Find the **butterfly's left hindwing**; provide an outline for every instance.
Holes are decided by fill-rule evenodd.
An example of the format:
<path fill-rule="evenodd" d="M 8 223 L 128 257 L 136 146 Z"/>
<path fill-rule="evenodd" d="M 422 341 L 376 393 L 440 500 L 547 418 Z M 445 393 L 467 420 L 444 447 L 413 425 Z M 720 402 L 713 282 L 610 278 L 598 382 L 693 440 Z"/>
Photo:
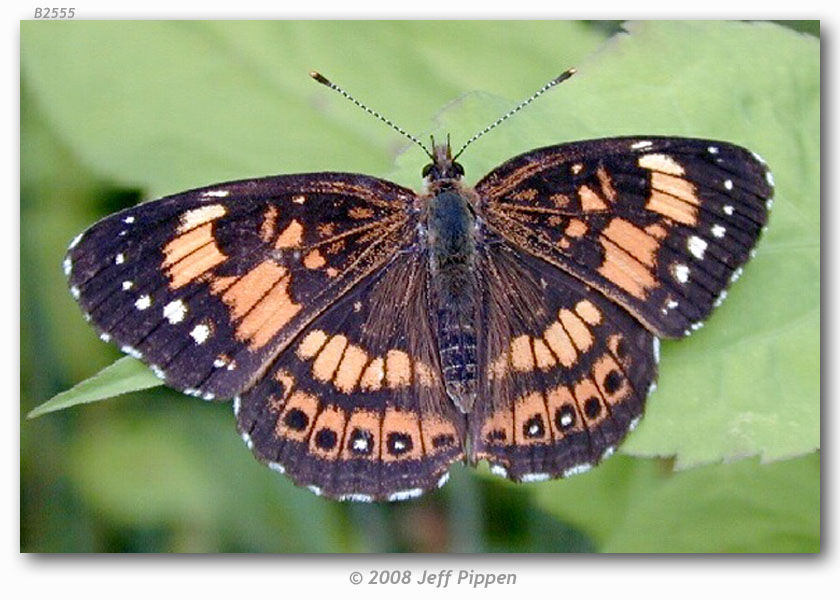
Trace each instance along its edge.
<path fill-rule="evenodd" d="M 723 297 L 731 280 L 738 277 L 765 224 L 773 192 L 772 178 L 764 162 L 746 149 L 722 142 L 693 139 L 648 137 L 592 140 L 538 149 L 509 160 L 482 179 L 475 188 L 482 201 L 478 210 L 490 226 L 518 247 L 557 266 L 596 288 L 623 306 L 657 335 L 676 338 L 697 329 Z"/>
<path fill-rule="evenodd" d="M 229 398 L 253 384 L 266 368 L 266 364 L 311 320 L 361 279 L 389 260 L 410 235 L 410 208 L 416 196 L 410 190 L 367 176 L 323 173 L 232 182 L 183 193 L 127 209 L 95 224 L 72 243 L 64 262 L 72 293 L 102 336 L 148 364 L 168 385 L 207 398 Z"/>

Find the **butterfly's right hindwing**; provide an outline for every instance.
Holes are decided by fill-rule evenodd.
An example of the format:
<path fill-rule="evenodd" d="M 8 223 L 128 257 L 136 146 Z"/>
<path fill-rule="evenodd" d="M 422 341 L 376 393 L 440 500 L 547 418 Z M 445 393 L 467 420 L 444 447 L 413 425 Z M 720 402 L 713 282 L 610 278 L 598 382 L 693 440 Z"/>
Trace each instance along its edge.
<path fill-rule="evenodd" d="M 324 173 L 277 177 L 220 184 L 139 205 L 103 219 L 73 241 L 64 262 L 71 292 L 103 337 L 150 365 L 170 386 L 208 398 L 228 398 L 248 387 L 261 375 L 266 365 L 307 323 L 361 279 L 385 263 L 411 236 L 410 211 L 415 196 L 412 191 L 375 178 L 348 174 Z"/>
<path fill-rule="evenodd" d="M 317 318 L 281 353 L 261 380 L 237 400 L 237 422 L 241 434 L 258 459 L 296 481 L 327 497 L 360 501 L 408 499 L 444 483 L 451 463 L 463 458 L 464 418 L 446 396 L 426 300 L 426 255 L 416 248 L 399 254 L 383 268 L 360 283 Z"/>

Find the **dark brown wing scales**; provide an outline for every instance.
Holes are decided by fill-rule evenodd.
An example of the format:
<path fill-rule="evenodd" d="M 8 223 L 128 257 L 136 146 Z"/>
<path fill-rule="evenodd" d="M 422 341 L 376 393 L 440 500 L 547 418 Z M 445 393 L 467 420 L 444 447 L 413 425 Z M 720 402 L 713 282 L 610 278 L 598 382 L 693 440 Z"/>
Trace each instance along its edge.
<path fill-rule="evenodd" d="M 230 397 L 252 385 L 268 363 L 306 324 L 360 280 L 388 261 L 411 236 L 410 212 L 415 196 L 410 190 L 374 178 L 355 175 L 323 173 L 225 183 L 153 201 L 107 217 L 75 239 L 64 262 L 73 294 L 105 340 L 112 340 L 127 353 L 142 359 L 171 386 L 207 398 Z"/>
<path fill-rule="evenodd" d="M 465 428 L 462 417 L 448 400 L 443 387 L 426 304 L 426 256 L 421 252 L 404 252 L 374 276 L 363 281 L 304 330 L 278 358 L 261 381 L 237 400 L 238 428 L 257 458 L 320 494 L 333 498 L 363 501 L 408 499 L 444 483 L 451 463 L 463 458 L 462 443 Z"/>
<path fill-rule="evenodd" d="M 692 139 L 647 137 L 592 140 L 538 149 L 510 160 L 482 179 L 475 188 L 482 199 L 480 212 L 490 226 L 519 247 L 558 266 L 592 285 L 619 303 L 659 336 L 679 337 L 698 327 L 724 296 L 728 283 L 739 275 L 766 222 L 773 191 L 772 178 L 763 161 L 745 149 L 722 142 Z"/>
<path fill-rule="evenodd" d="M 481 397 L 486 399 L 471 416 L 472 462 L 486 458 L 494 472 L 518 481 L 535 481 L 583 472 L 611 453 L 641 416 L 648 391 L 655 378 L 658 341 L 627 312 L 578 279 L 537 258 L 527 255 L 504 243 L 484 246 L 480 260 L 485 278 L 485 313 L 481 328 Z"/>

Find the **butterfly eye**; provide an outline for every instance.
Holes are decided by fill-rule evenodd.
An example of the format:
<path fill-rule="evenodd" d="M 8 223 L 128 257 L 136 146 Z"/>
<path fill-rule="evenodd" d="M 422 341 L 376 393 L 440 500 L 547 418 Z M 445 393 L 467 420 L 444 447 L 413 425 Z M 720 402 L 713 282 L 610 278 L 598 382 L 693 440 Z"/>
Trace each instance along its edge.
<path fill-rule="evenodd" d="M 453 165 L 453 169 L 456 175 L 459 176 L 463 176 L 465 172 L 464 169 L 460 163 L 454 162 Z"/>
<path fill-rule="evenodd" d="M 424 177 L 428 176 L 431 171 L 433 167 L 433 163 L 428 163 L 430 164 L 425 165 L 422 170 L 422 177 Z"/>

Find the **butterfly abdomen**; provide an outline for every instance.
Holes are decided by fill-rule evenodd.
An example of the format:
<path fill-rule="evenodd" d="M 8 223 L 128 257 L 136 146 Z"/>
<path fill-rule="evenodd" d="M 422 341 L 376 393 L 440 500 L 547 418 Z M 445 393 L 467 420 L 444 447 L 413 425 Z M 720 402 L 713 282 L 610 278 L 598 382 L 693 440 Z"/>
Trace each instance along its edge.
<path fill-rule="evenodd" d="M 427 225 L 430 263 L 430 311 L 436 322 L 437 342 L 444 382 L 448 395 L 463 412 L 469 412 L 475 399 L 477 370 L 476 365 L 476 323 L 478 311 L 478 288 L 475 271 L 474 217 L 464 197 L 454 189 L 446 189 L 441 191 L 430 200 Z"/>

